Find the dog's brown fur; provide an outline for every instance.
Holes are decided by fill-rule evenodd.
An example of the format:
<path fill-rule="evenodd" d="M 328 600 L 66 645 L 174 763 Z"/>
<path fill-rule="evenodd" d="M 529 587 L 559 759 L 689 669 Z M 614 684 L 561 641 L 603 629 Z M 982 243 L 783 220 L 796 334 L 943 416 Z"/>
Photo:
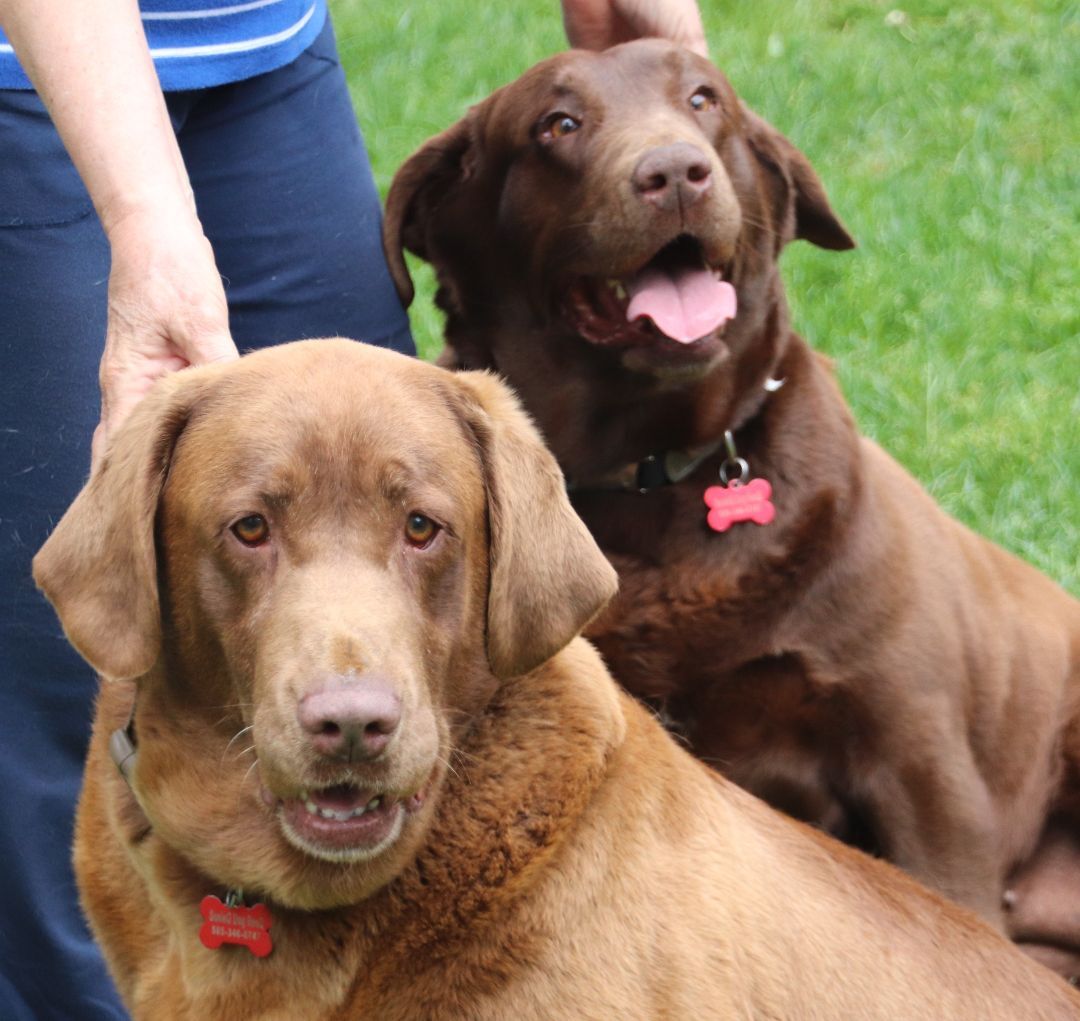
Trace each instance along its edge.
<path fill-rule="evenodd" d="M 654 704 L 704 759 L 778 807 L 888 858 L 1031 945 L 1067 975 L 1080 972 L 1080 604 L 1042 575 L 944 516 L 912 478 L 874 444 L 859 437 L 827 364 L 791 330 L 776 262 L 784 243 L 799 237 L 834 250 L 852 246 L 804 155 L 740 103 L 725 78 L 706 61 L 657 40 L 596 53 L 570 52 L 540 64 L 420 149 L 399 171 L 388 198 L 385 243 L 402 297 L 411 295 L 402 246 L 433 262 L 447 319 L 447 365 L 498 370 L 516 388 L 571 482 L 573 503 L 620 574 L 620 596 L 588 631 L 621 684 Z M 738 313 L 723 329 L 687 347 L 581 312 L 580 289 L 633 273 L 678 235 L 693 235 L 707 264 L 721 268 L 738 291 Z M 777 517 L 765 528 L 744 522 L 719 535 L 706 527 L 703 491 L 717 482 L 724 430 L 730 430 L 753 475 L 772 482 Z M 637 161 L 670 146 L 694 147 L 712 184 L 671 210 L 642 195 Z M 648 455 L 707 449 L 715 450 L 686 480 L 645 493 L 613 487 Z M 553 139 L 551 112 L 569 113 L 581 126 Z M 1054 839 L 1053 865 L 1036 849 L 1048 820 Z M 714 105 L 694 112 L 688 98 L 704 88 Z M 762 389 L 771 376 L 785 381 L 778 393 Z"/>
<path fill-rule="evenodd" d="M 612 593 L 614 575 L 568 506 L 554 462 L 504 387 L 488 375 L 458 375 L 346 341 L 296 344 L 169 378 L 145 400 L 38 557 L 34 569 L 75 644 L 105 676 L 79 813 L 76 862 L 85 906 L 125 1001 L 138 1021 L 275 1019 L 279 1021 L 522 1021 L 748 1017 L 1034 1021 L 1080 1017 L 1080 998 L 982 923 L 891 869 L 786 819 L 718 778 L 680 749 L 643 708 L 618 690 L 592 648 L 572 635 Z M 283 836 L 279 799 L 331 770 L 296 727 L 297 704 L 329 673 L 358 686 L 391 680 L 406 705 L 401 732 L 381 757 L 334 768 L 359 783 L 426 792 L 395 844 L 371 860 L 338 865 L 304 853 Z M 236 946 L 210 951 L 198 943 L 200 898 L 238 886 L 272 907 L 274 951 L 263 960 Z M 137 757 L 130 789 L 110 760 L 106 743 L 134 709 Z M 445 531 L 423 550 L 404 542 L 404 518 L 418 508 L 439 519 Z M 229 523 L 256 511 L 270 518 L 270 540 L 253 550 L 234 541 Z"/>

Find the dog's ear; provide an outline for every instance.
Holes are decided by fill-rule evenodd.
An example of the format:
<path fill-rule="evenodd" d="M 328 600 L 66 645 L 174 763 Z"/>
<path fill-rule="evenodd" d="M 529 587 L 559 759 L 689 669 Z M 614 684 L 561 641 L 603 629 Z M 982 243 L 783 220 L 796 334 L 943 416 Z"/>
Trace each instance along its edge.
<path fill-rule="evenodd" d="M 438 135 L 430 139 L 401 166 L 395 175 L 387 196 L 383 225 L 383 248 L 393 281 L 403 305 L 408 308 L 414 296 L 414 288 L 404 257 L 405 249 L 422 258 L 428 258 L 425 242 L 427 222 L 438 202 L 455 183 L 467 179 L 471 171 L 470 151 L 474 144 L 474 112 L 470 112 L 466 117 Z"/>
<path fill-rule="evenodd" d="M 158 657 L 161 635 L 154 529 L 157 509 L 173 448 L 203 387 L 206 370 L 187 370 L 161 380 L 131 413 L 93 474 L 33 560 L 33 578 L 55 608 L 69 641 L 102 677 L 127 680 L 147 673 Z"/>
<path fill-rule="evenodd" d="M 569 504 L 561 470 L 512 392 L 491 373 L 463 372 L 453 377 L 466 392 L 467 422 L 478 443 L 483 466 L 489 517 L 489 585 L 487 615 L 487 656 L 493 673 L 500 678 L 522 675 L 535 668 L 568 644 L 617 592 L 617 575 Z"/>
<path fill-rule="evenodd" d="M 847 250 L 855 247 L 855 242 L 832 210 L 822 184 L 806 156 L 778 131 L 743 104 L 741 113 L 748 143 L 755 157 L 766 169 L 781 178 L 792 201 L 784 232 L 785 239 L 797 238 L 806 240 L 822 248 L 834 250 Z"/>

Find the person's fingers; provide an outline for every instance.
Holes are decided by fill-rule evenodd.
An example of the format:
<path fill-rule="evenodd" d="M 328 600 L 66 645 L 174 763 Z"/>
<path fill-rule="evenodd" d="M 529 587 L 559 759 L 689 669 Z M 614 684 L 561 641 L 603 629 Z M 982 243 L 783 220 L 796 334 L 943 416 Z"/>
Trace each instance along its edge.
<path fill-rule="evenodd" d="M 105 430 L 105 439 L 108 440 L 157 380 L 170 373 L 184 368 L 191 364 L 185 359 L 164 349 L 156 354 L 121 348 L 119 354 L 111 358 L 103 358 L 100 374 L 102 401 L 102 424 Z"/>
<path fill-rule="evenodd" d="M 704 56 L 709 56 L 699 9 L 695 0 L 563 0 L 564 25 L 569 43 L 578 48 L 601 50 L 618 43 L 642 37 L 660 37 L 668 39 Z"/>
<path fill-rule="evenodd" d="M 91 448 L 91 475 L 96 471 L 101 462 L 107 447 L 107 435 L 103 422 L 99 422 L 93 433 Z"/>
<path fill-rule="evenodd" d="M 235 345 L 220 315 L 211 316 L 212 321 L 196 327 L 189 319 L 190 310 L 181 308 L 178 313 L 161 315 L 161 321 L 154 321 L 154 316 L 145 313 L 134 317 L 118 311 L 110 317 L 110 328 L 99 372 L 101 395 L 101 436 L 96 438 L 97 445 L 103 450 L 134 408 L 158 380 L 169 374 L 191 366 L 229 360 L 239 357 Z M 169 319 L 180 320 L 180 327 L 170 329 Z"/>
<path fill-rule="evenodd" d="M 113 354 L 103 357 L 100 370 L 101 402 L 101 420 L 95 432 L 92 450 L 92 463 L 96 463 L 119 428 L 157 381 L 169 374 L 199 364 L 207 364 L 238 358 L 237 350 L 229 334 L 219 332 L 186 339 L 183 348 L 187 355 L 178 354 L 178 346 L 167 340 L 141 344 L 115 340 L 106 348 Z"/>
<path fill-rule="evenodd" d="M 101 435 L 96 442 L 101 450 L 158 378 L 186 367 L 232 359 L 238 356 L 228 328 L 228 307 L 211 248 L 194 216 L 183 212 L 178 215 L 154 218 L 130 218 L 117 226 L 110 237 L 113 259 L 109 282 L 109 303 L 106 341 L 99 372 L 102 403 Z"/>
<path fill-rule="evenodd" d="M 632 28 L 619 14 L 612 0 L 565 0 L 563 7 L 564 27 L 568 41 L 575 48 L 601 50 L 619 42 L 628 41 L 636 36 Z"/>
<path fill-rule="evenodd" d="M 700 11 L 695 0 L 611 0 L 619 15 L 637 36 L 657 36 L 665 38 L 707 57 L 708 53 Z"/>
<path fill-rule="evenodd" d="M 159 327 L 133 339 L 122 335 L 109 337 L 99 374 L 101 390 L 102 420 L 107 438 L 117 430 L 133 409 L 160 378 L 193 365 L 208 364 L 238 358 L 238 352 L 230 335 L 219 328 L 191 335 L 184 332 L 174 339 Z"/>
<path fill-rule="evenodd" d="M 238 358 L 239 354 L 231 335 L 226 331 L 219 330 L 200 335 L 186 350 L 190 365 L 209 364 Z"/>

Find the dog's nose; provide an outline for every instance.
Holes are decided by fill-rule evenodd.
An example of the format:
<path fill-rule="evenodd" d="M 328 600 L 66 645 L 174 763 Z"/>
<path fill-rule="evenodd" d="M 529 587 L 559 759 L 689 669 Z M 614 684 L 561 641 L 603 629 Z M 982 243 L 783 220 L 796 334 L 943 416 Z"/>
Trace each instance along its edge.
<path fill-rule="evenodd" d="M 633 170 L 632 181 L 633 187 L 642 200 L 665 211 L 671 211 L 691 205 L 697 201 L 710 189 L 712 181 L 711 166 L 707 156 L 697 147 L 686 141 L 654 148 L 644 155 Z"/>
<path fill-rule="evenodd" d="M 383 682 L 361 680 L 345 683 L 332 683 L 303 697 L 298 706 L 298 719 L 303 731 L 309 735 L 313 747 L 319 754 L 332 758 L 354 761 L 373 759 L 384 751 L 401 722 L 401 700 L 391 687 Z"/>

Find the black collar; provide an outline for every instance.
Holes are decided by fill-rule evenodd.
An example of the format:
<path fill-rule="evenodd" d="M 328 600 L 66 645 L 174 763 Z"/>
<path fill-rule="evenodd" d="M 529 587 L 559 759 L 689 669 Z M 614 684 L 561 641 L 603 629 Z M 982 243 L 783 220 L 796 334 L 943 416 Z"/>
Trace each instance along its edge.
<path fill-rule="evenodd" d="M 707 445 L 687 450 L 662 451 L 648 456 L 642 460 L 625 466 L 597 479 L 584 483 L 567 480 L 567 488 L 569 492 L 602 490 L 611 491 L 635 491 L 642 493 L 681 482 L 720 449 L 724 442 L 723 436 Z"/>
<path fill-rule="evenodd" d="M 568 479 L 566 485 L 568 492 L 617 491 L 647 493 L 652 490 L 680 483 L 723 447 L 729 431 L 710 443 L 686 450 L 662 451 L 649 455 L 640 461 L 623 466 L 598 478 L 585 481 Z M 784 385 L 785 379 L 766 378 L 763 388 L 767 394 L 777 391 Z M 764 402 L 763 397 L 752 414 L 731 429 L 740 428 L 759 413 Z"/>

